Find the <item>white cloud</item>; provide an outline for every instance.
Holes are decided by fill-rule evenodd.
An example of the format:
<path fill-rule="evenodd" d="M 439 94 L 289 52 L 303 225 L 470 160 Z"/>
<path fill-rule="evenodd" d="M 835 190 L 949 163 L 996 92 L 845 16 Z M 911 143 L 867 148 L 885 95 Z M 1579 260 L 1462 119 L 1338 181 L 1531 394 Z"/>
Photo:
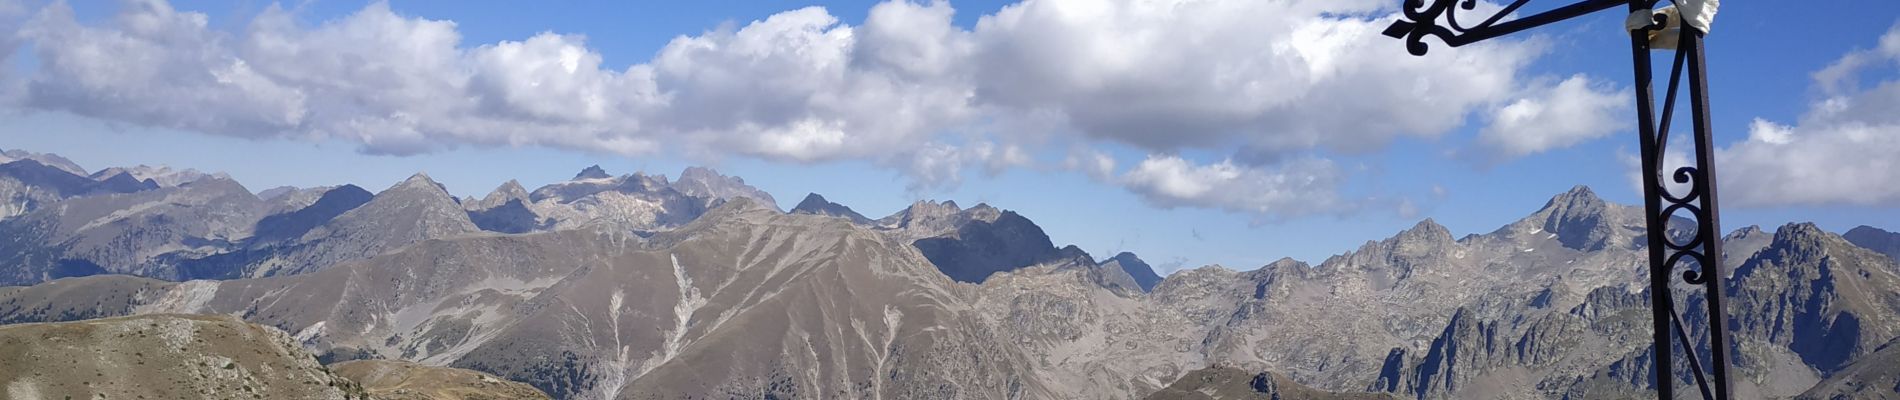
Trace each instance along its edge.
<path fill-rule="evenodd" d="M 1081 171 L 1097 181 L 1110 181 L 1113 177 L 1117 162 L 1112 156 L 1099 150 L 1079 148 L 1072 150 L 1063 163 L 1063 168 L 1072 171 Z"/>
<path fill-rule="evenodd" d="M 1486 152 L 1493 162 L 1519 157 L 1577 144 L 1626 129 L 1632 120 L 1624 113 L 1628 110 L 1633 94 L 1628 90 L 1616 90 L 1612 86 L 1593 82 L 1586 76 L 1576 75 L 1557 83 L 1532 89 L 1521 98 L 1492 110 L 1489 125 L 1479 132 L 1479 142 L 1490 150 Z"/>
<path fill-rule="evenodd" d="M 1816 83 L 1827 96 L 1815 102 L 1797 124 L 1784 124 L 1758 119 L 1751 125 L 1749 138 L 1717 151 L 1718 173 L 1725 202 L 1741 205 L 1765 206 L 1815 204 L 1900 205 L 1900 143 L 1900 83 L 1900 76 L 1886 75 L 1870 89 L 1861 90 L 1857 82 L 1873 64 L 1887 63 L 1891 67 L 1900 67 L 1900 25 L 1896 25 L 1880 39 L 1876 48 L 1848 53 L 1831 66 L 1815 74 Z"/>
<path fill-rule="evenodd" d="M 697 158 L 746 157 L 801 164 L 858 159 L 906 174 L 914 189 L 949 187 L 972 168 L 990 174 L 1043 162 L 1034 157 L 1049 148 L 1093 148 L 1111 143 L 1149 154 L 1173 154 L 1184 149 L 1236 151 L 1222 168 L 1240 172 L 1239 180 L 1335 170 L 1316 167 L 1313 153 L 1374 151 L 1397 137 L 1436 137 L 1464 125 L 1471 112 L 1493 109 L 1525 92 L 1522 70 L 1545 50 L 1537 40 L 1496 40 L 1414 58 L 1378 33 L 1397 16 L 1386 0 L 1190 1 L 1112 0 L 1026 0 L 982 17 L 971 30 L 953 25 L 948 2 L 887 1 L 874 6 L 860 26 L 845 25 L 823 8 L 810 7 L 671 41 L 647 61 L 620 68 L 605 65 L 583 36 L 548 32 L 517 41 L 465 44 L 455 22 L 400 15 L 379 2 L 346 16 L 310 25 L 290 12 L 272 6 L 235 33 L 210 28 L 204 14 L 176 11 L 161 0 L 125 0 L 115 19 L 95 24 L 81 22 L 60 2 L 41 9 L 17 35 L 35 48 L 39 65 L 25 76 L 19 106 L 137 124 L 245 137 L 345 140 L 373 153 L 410 154 L 463 146 L 535 146 L 630 155 L 663 152 Z M 1150 185 L 1142 194 L 1167 205 L 1207 207 L 1281 217 L 1322 210 L 1272 200 L 1193 200 L 1219 197 L 1172 197 Z M 1051 160 L 1111 181 L 1116 160 L 1091 156 L 1079 161 Z M 1602 90 L 1574 77 L 1526 101 L 1559 102 L 1573 80 L 1588 95 Z M 1555 146 L 1599 134 L 1585 129 L 1533 147 Z M 1344 174 L 1329 171 L 1313 190 L 1334 190 Z M 1153 156 L 1134 172 L 1157 173 L 1168 156 Z M 1568 118 L 1537 112 L 1527 120 Z"/>
<path fill-rule="evenodd" d="M 975 89 L 985 104 L 1004 109 L 1057 114 L 1086 137 L 1116 141 L 1160 152 L 1184 148 L 1249 148 L 1248 157 L 1271 159 L 1320 147 L 1349 151 L 1376 149 L 1395 136 L 1433 137 L 1462 125 L 1468 111 L 1509 96 L 1523 66 L 1541 52 L 1541 45 L 1520 41 L 1497 41 L 1419 57 L 1404 55 L 1399 44 L 1378 34 L 1391 21 L 1383 1 L 1224 1 L 1162 2 L 1127 0 L 1099 1 L 1031 1 L 1015 4 L 982 19 L 976 26 L 978 80 Z"/>
<path fill-rule="evenodd" d="M 1299 216 L 1336 212 L 1349 208 L 1337 195 L 1344 174 L 1330 161 L 1322 159 L 1306 159 L 1290 160 L 1275 167 L 1260 167 L 1238 164 L 1230 160 L 1208 165 L 1197 165 L 1178 156 L 1150 156 L 1120 177 L 1122 185 L 1152 205 L 1163 208 L 1187 207 L 1216 209 L 1254 215 L 1261 220 L 1269 221 Z"/>

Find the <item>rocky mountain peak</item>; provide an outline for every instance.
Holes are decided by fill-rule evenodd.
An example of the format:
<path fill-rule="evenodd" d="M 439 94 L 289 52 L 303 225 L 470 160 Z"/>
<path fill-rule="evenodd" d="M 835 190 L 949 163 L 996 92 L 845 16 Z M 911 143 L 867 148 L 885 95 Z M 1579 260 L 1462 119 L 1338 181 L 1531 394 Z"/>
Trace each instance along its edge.
<path fill-rule="evenodd" d="M 743 197 L 758 200 L 761 205 L 776 209 L 777 201 L 768 193 L 747 184 L 744 179 L 736 176 L 727 176 L 709 168 L 695 166 L 686 168 L 671 186 L 682 193 L 692 196 L 722 201 Z"/>
<path fill-rule="evenodd" d="M 934 265 L 952 279 L 963 282 L 981 283 L 992 273 L 1017 269 L 1063 258 L 1041 228 L 1028 219 L 1011 211 L 1003 211 L 992 220 L 962 218 L 956 213 L 938 218 L 933 224 L 946 223 L 954 224 L 947 232 L 915 240 L 912 244 Z M 955 209 L 952 205 L 937 210 Z"/>
<path fill-rule="evenodd" d="M 505 205 L 512 201 L 519 201 L 524 204 L 531 203 L 528 191 L 517 181 L 511 179 L 498 187 L 484 197 L 478 200 L 465 203 L 465 207 L 472 211 L 486 210 Z"/>
<path fill-rule="evenodd" d="M 1449 243 L 1455 241 L 1448 229 L 1431 218 L 1427 218 L 1419 222 L 1412 227 L 1399 233 L 1395 238 L 1400 243 L 1435 244 Z"/>
<path fill-rule="evenodd" d="M 0 164 L 8 163 L 23 160 L 30 160 L 42 165 L 58 169 L 71 174 L 83 177 L 89 175 L 86 170 L 68 159 L 53 153 L 36 153 L 16 149 L 0 151 Z"/>
<path fill-rule="evenodd" d="M 1628 247 L 1633 245 L 1634 234 L 1629 229 L 1640 229 L 1640 221 L 1634 221 L 1638 225 L 1632 228 L 1624 218 L 1618 206 L 1607 203 L 1588 187 L 1579 185 L 1564 193 L 1557 195 L 1547 202 L 1542 209 L 1523 220 L 1516 226 L 1533 228 L 1533 233 L 1545 233 L 1553 235 L 1564 247 L 1584 251 L 1595 251 L 1613 247 Z"/>
<path fill-rule="evenodd" d="M 795 207 L 789 212 L 793 214 L 821 215 L 845 218 L 856 224 L 864 225 L 873 223 L 870 219 L 841 204 L 831 202 L 818 193 L 810 193 Z"/>
<path fill-rule="evenodd" d="M 577 173 L 572 180 L 608 179 L 613 177 L 598 165 L 592 165 Z"/>
<path fill-rule="evenodd" d="M 1776 231 L 1773 242 L 1736 270 L 1730 292 L 1739 309 L 1752 311 L 1737 314 L 1739 330 L 1788 344 L 1800 360 L 1821 373 L 1831 372 L 1868 353 L 1900 334 L 1900 296 L 1890 289 L 1900 286 L 1900 279 L 1890 258 L 1853 245 L 1811 223 L 1787 224 Z"/>
<path fill-rule="evenodd" d="M 1128 252 L 1122 252 L 1098 263 L 1105 267 L 1114 267 L 1126 272 L 1144 292 L 1152 290 L 1155 285 L 1162 281 L 1162 277 L 1157 274 L 1149 264 L 1139 258 L 1136 254 Z"/>

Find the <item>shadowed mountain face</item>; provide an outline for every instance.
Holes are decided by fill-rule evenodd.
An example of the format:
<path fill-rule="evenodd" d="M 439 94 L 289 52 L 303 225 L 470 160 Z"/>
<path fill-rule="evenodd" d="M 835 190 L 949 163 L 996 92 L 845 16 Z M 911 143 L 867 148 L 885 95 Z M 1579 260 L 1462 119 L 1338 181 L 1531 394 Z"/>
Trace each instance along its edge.
<path fill-rule="evenodd" d="M 1862 225 L 1850 230 L 1843 235 L 1846 240 L 1858 246 L 1881 253 L 1900 261 L 1900 233 L 1890 232 L 1869 226 Z"/>
<path fill-rule="evenodd" d="M 255 244 L 269 244 L 300 239 L 303 235 L 344 213 L 359 207 L 373 199 L 374 195 L 367 191 L 353 185 L 345 185 L 326 192 L 310 205 L 294 211 L 265 217 L 257 222 L 251 242 Z"/>
<path fill-rule="evenodd" d="M 1136 284 L 1144 291 L 1151 291 L 1162 279 L 1147 263 L 1132 253 L 1124 252 L 1099 263 L 1105 267 L 1118 268 L 1127 273 Z"/>
<path fill-rule="evenodd" d="M 912 244 L 946 275 L 960 282 L 980 283 L 991 274 L 1015 269 L 1057 259 L 1056 249 L 1045 233 L 1031 221 L 1013 212 L 1003 211 L 991 220 L 973 219 L 962 224 L 951 233 L 917 240 Z"/>

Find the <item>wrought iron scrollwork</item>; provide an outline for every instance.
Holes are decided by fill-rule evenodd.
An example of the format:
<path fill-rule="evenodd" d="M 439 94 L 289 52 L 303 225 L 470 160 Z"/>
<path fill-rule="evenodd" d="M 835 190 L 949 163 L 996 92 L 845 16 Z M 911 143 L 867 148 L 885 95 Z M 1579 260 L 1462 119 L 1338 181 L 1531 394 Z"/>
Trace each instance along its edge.
<path fill-rule="evenodd" d="M 1467 27 L 1458 22 L 1459 11 L 1475 11 L 1479 2 L 1475 0 L 1405 0 L 1401 19 L 1389 26 L 1382 32 L 1385 36 L 1405 40 L 1408 52 L 1419 57 L 1428 53 L 1430 46 L 1424 41 L 1426 37 L 1435 37 L 1452 47 L 1458 47 L 1617 6 L 1627 4 L 1632 0 L 1588 0 L 1525 17 L 1508 21 L 1502 20 L 1520 9 L 1530 0 L 1514 0 L 1476 25 Z"/>
<path fill-rule="evenodd" d="M 1468 40 L 1465 35 L 1472 31 L 1480 31 L 1492 27 L 1500 20 L 1526 4 L 1530 0 L 1516 0 L 1474 27 L 1466 27 L 1459 23 L 1457 17 L 1458 9 L 1469 11 L 1475 10 L 1478 3 L 1474 0 L 1434 0 L 1428 4 L 1425 0 L 1406 0 L 1403 12 L 1405 19 L 1398 21 L 1391 25 L 1382 33 L 1387 36 L 1406 40 L 1407 49 L 1411 54 L 1419 56 L 1427 54 L 1430 46 L 1423 41 L 1426 36 L 1434 36 L 1454 47 L 1470 43 L 1476 40 Z M 1442 17 L 1446 21 L 1446 26 L 1441 26 L 1436 22 Z"/>

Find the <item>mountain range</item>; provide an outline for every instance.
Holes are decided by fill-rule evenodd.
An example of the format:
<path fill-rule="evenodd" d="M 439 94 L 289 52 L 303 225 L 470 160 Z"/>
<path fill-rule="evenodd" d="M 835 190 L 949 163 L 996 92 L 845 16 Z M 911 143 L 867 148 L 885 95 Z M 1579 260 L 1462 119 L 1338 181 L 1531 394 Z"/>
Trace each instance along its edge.
<path fill-rule="evenodd" d="M 1059 246 L 1028 217 L 985 204 L 923 201 L 876 220 L 812 193 L 788 212 L 741 179 L 694 167 L 679 176 L 610 175 L 598 166 L 532 191 L 511 180 L 483 198 L 457 199 L 423 173 L 374 194 L 353 185 L 254 193 L 218 173 L 165 181 L 127 171 L 101 179 L 45 164 L 58 156 L 7 152 L 15 161 L 0 166 L 0 194 L 11 208 L 0 224 L 0 286 L 0 317 L 3 324 L 178 313 L 226 315 L 281 331 L 324 363 L 377 359 L 467 369 L 530 385 L 558 399 L 736 398 L 1021 399 L 1251 398 L 1291 393 L 1359 398 L 1618 398 L 1652 396 L 1646 257 L 1642 209 L 1606 202 L 1585 186 L 1555 196 L 1536 212 L 1491 232 L 1458 237 L 1432 220 L 1314 264 L 1284 258 L 1247 271 L 1209 265 L 1161 277 L 1133 253 L 1098 259 L 1074 246 Z M 1748 226 L 1725 236 L 1737 393 L 1749 398 L 1896 398 L 1900 377 L 1892 344 L 1900 339 L 1900 273 L 1892 234 L 1869 226 L 1841 235 L 1797 222 L 1770 231 Z M 1690 327 L 1705 319 L 1700 292 L 1681 285 L 1673 293 Z"/>

